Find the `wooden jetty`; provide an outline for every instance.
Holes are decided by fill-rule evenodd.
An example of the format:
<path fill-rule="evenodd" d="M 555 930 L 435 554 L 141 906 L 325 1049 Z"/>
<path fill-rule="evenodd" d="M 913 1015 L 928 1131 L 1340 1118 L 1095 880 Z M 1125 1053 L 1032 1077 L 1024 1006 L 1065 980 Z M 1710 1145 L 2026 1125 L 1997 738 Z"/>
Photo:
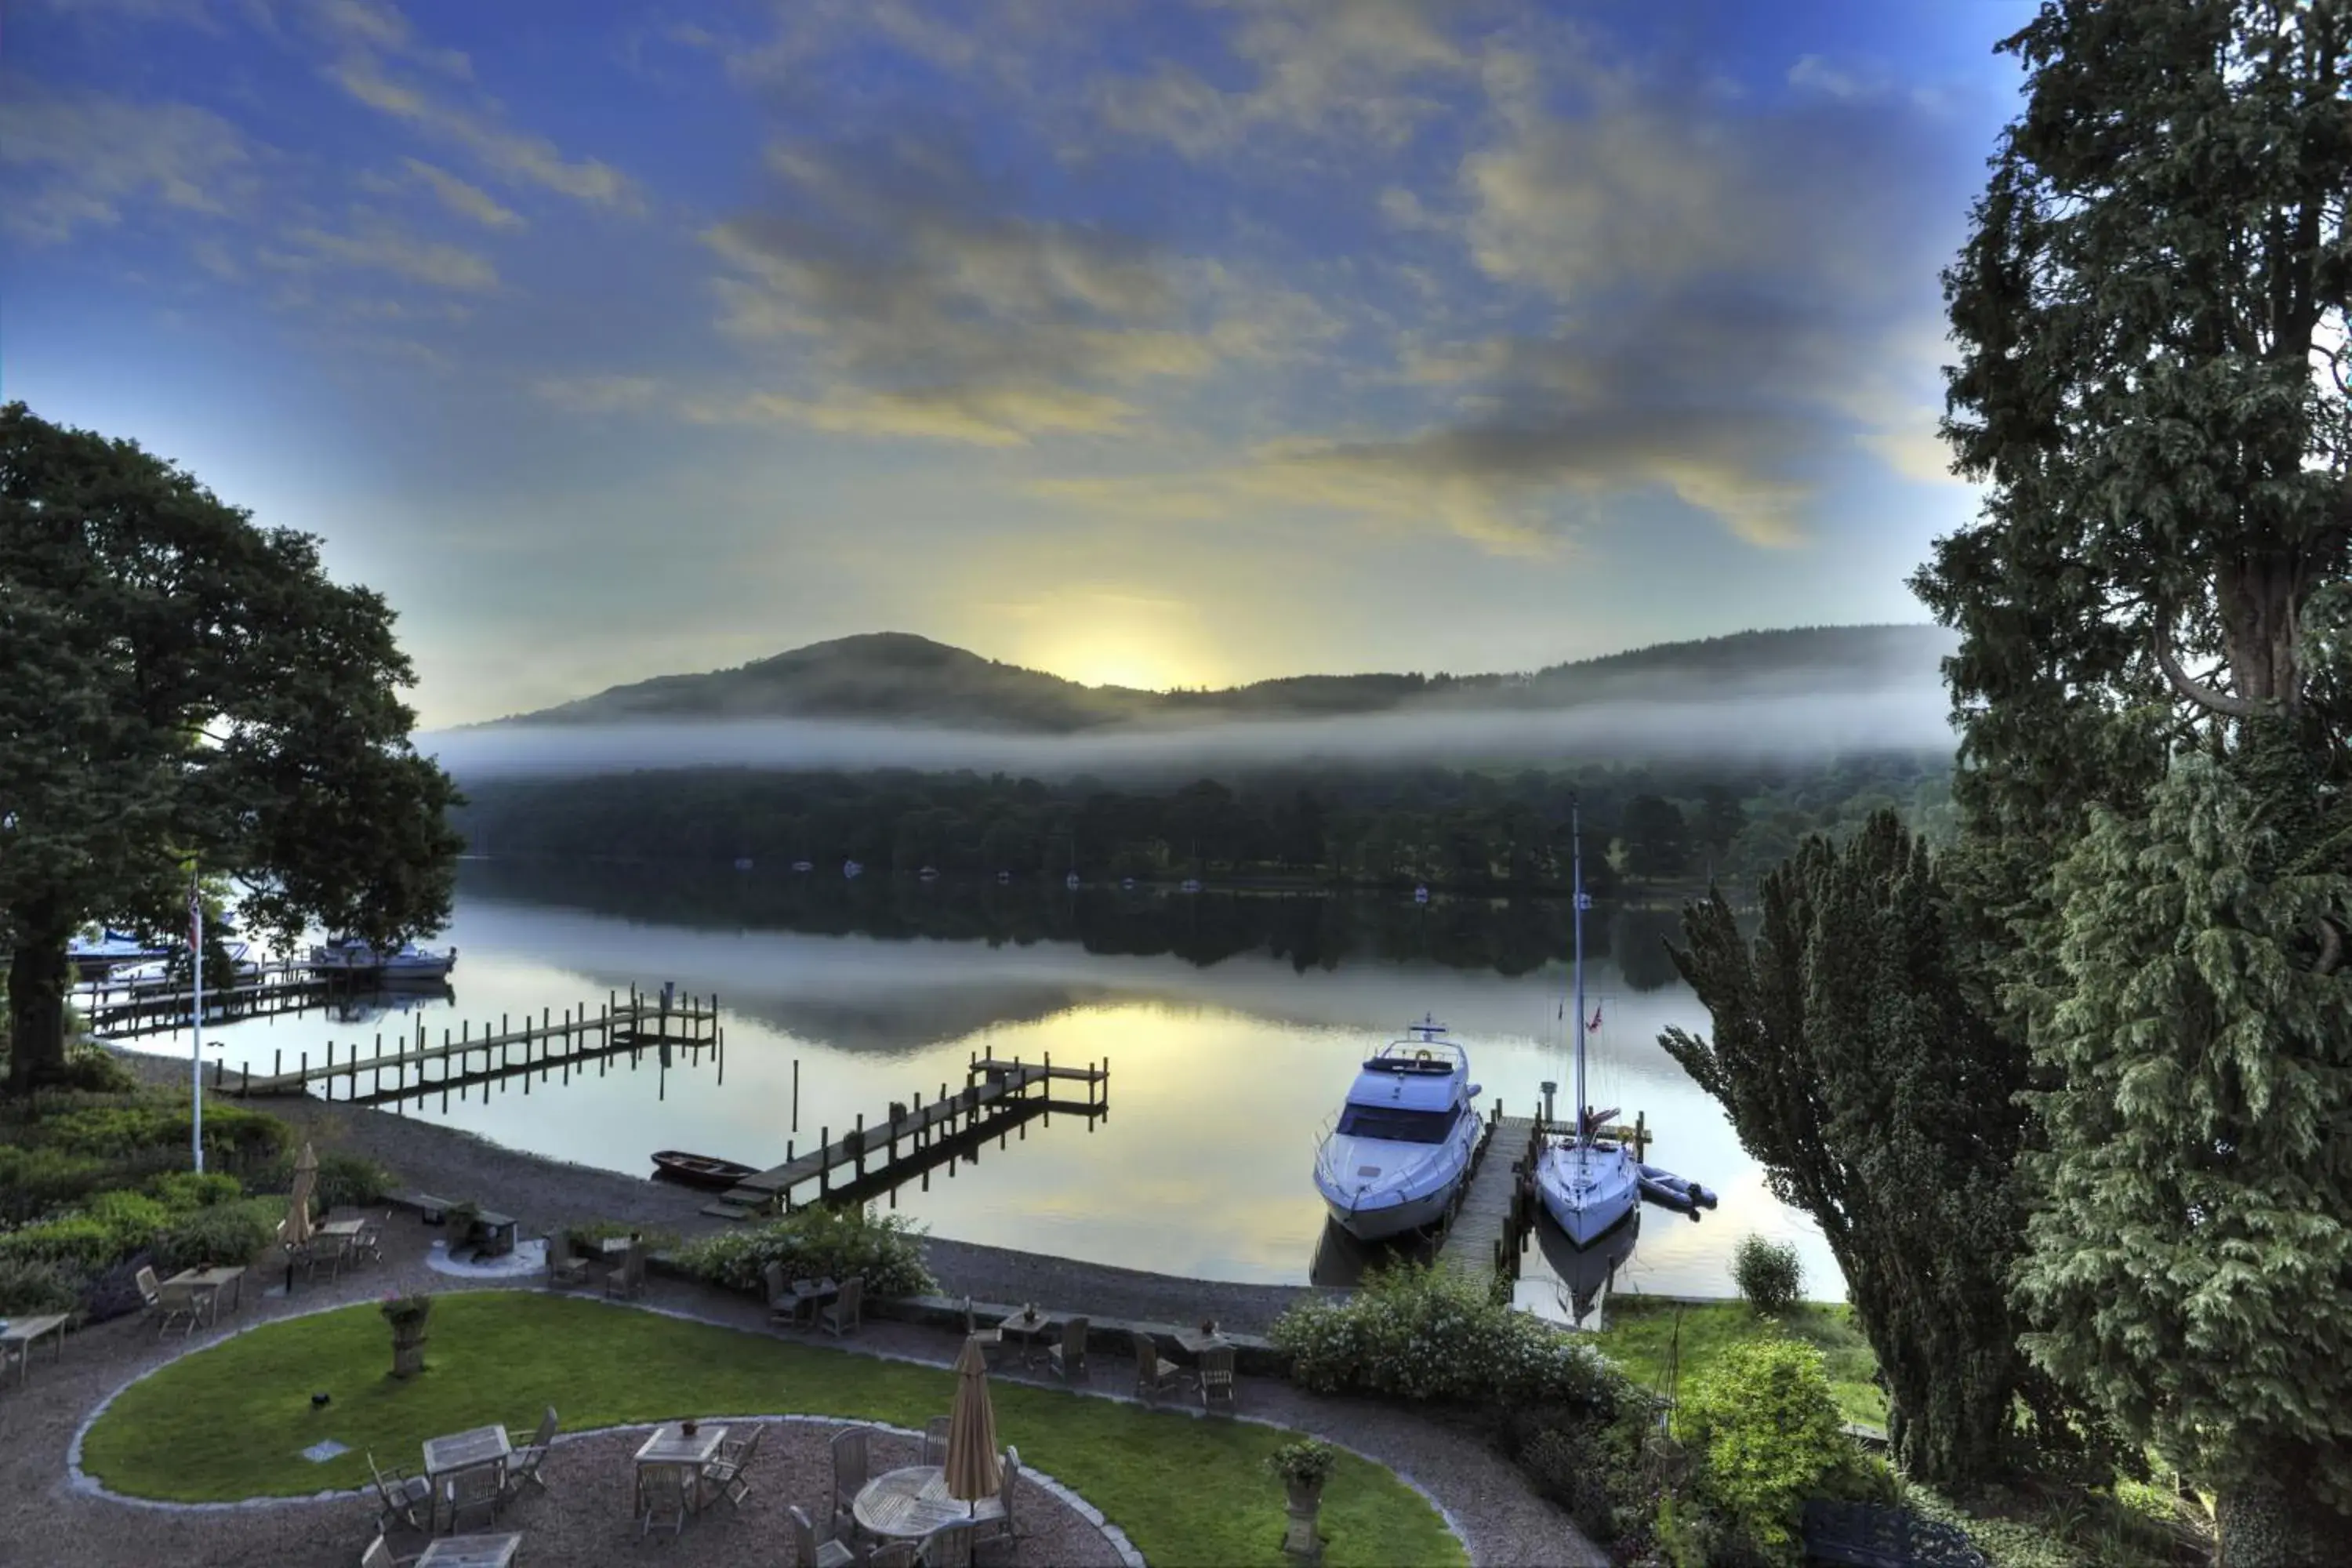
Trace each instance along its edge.
<path fill-rule="evenodd" d="M 1049 1053 L 1041 1063 L 982 1058 L 974 1054 L 969 1063 L 966 1086 L 951 1093 L 946 1083 L 927 1101 L 919 1090 L 869 1128 L 862 1112 L 854 1126 L 836 1140 L 828 1126 L 820 1130 L 817 1148 L 803 1154 L 788 1143 L 784 1163 L 751 1175 L 703 1208 L 702 1213 L 737 1220 L 793 1208 L 798 1189 L 814 1184 L 814 1203 L 856 1202 L 975 1151 L 980 1144 L 1056 1110 L 1095 1120 L 1108 1114 L 1108 1063 L 1055 1067 Z M 1084 1100 L 1055 1099 L 1054 1083 L 1084 1082 L 1087 1092 Z"/>
<path fill-rule="evenodd" d="M 222 1059 L 213 1063 L 214 1088 L 229 1095 L 255 1097 L 305 1093 L 319 1084 L 328 1098 L 365 1104 L 398 1101 L 519 1076 L 559 1074 L 566 1080 L 587 1064 L 655 1049 L 665 1057 L 683 1050 L 693 1062 L 708 1048 L 723 1062 L 724 1037 L 717 997 L 652 997 L 632 990 L 625 998 L 614 992 L 601 1008 L 544 1009 L 536 1023 L 526 1016 L 519 1028 L 504 1015 L 494 1030 L 486 1024 L 478 1035 L 469 1020 L 434 1044 L 421 1020 L 413 1037 L 403 1035 L 388 1046 L 380 1033 L 372 1047 L 328 1042 L 317 1060 L 303 1050 L 289 1071 L 282 1049 L 274 1051 L 270 1071 L 256 1074 L 248 1062 L 232 1071 Z"/>
<path fill-rule="evenodd" d="M 77 985 L 70 997 L 94 1035 L 120 1038 L 181 1031 L 194 1024 L 195 997 L 193 990 L 168 985 L 133 984 L 99 980 Z M 256 978 L 236 984 L 206 985 L 203 993 L 205 1024 L 225 1024 L 247 1018 L 305 1012 L 330 1005 L 352 990 L 349 979 L 311 975 L 303 966 L 281 963 L 266 966 Z"/>
<path fill-rule="evenodd" d="M 1506 1116 L 1498 1099 L 1474 1156 L 1471 1174 L 1444 1227 L 1437 1256 L 1441 1266 L 1484 1279 L 1506 1280 L 1517 1275 L 1517 1260 L 1525 1235 L 1528 1194 L 1541 1117 Z M 1505 1158 L 1489 1159 L 1490 1146 L 1499 1140 L 1504 1146 Z"/>

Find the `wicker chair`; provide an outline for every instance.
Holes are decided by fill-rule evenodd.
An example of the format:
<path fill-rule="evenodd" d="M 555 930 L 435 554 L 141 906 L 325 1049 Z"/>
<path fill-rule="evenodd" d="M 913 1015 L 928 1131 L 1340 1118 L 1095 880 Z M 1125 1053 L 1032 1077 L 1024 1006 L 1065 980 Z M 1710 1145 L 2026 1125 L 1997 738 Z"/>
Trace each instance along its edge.
<path fill-rule="evenodd" d="M 1229 1344 L 1204 1350 L 1200 1358 L 1199 1367 L 1200 1389 L 1205 1409 L 1222 1408 L 1230 1414 L 1234 1406 L 1234 1348 Z"/>
<path fill-rule="evenodd" d="M 834 1477 L 834 1493 L 829 1525 L 836 1529 L 844 1516 L 849 1517 L 855 1529 L 854 1502 L 871 1475 L 868 1432 L 865 1426 L 848 1426 L 834 1434 L 830 1441 Z"/>
<path fill-rule="evenodd" d="M 795 1549 L 794 1568 L 850 1568 L 859 1561 L 847 1544 L 829 1535 L 821 1542 L 809 1517 L 798 1505 L 788 1508 Z"/>
<path fill-rule="evenodd" d="M 1138 1330 L 1131 1331 L 1132 1347 L 1137 1365 L 1137 1396 L 1142 1398 L 1167 1392 L 1180 1385 L 1184 1370 L 1177 1363 L 1160 1356 L 1157 1342 L 1150 1333 Z"/>
<path fill-rule="evenodd" d="M 1053 1370 L 1066 1380 L 1076 1381 L 1084 1376 L 1090 1321 L 1086 1315 L 1068 1319 L 1065 1325 L 1061 1342 L 1048 1347 L 1048 1359 Z"/>
<path fill-rule="evenodd" d="M 817 1323 L 832 1335 L 838 1337 L 856 1331 L 860 1325 L 863 1284 L 862 1276 L 854 1275 L 842 1281 L 837 1298 L 818 1310 Z"/>
<path fill-rule="evenodd" d="M 724 1441 L 715 1458 L 703 1466 L 701 1479 L 711 1485 L 738 1510 L 750 1489 L 746 1473 L 758 1449 L 766 1423 L 752 1424 L 750 1436 L 746 1439 Z"/>

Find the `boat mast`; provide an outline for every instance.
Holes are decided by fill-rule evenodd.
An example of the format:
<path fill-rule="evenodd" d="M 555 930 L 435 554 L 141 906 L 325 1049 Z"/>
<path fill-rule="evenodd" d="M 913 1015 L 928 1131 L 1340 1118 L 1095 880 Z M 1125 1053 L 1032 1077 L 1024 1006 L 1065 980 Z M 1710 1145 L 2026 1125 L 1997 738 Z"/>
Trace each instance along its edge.
<path fill-rule="evenodd" d="M 1575 1016 L 1574 1026 L 1574 1110 L 1577 1146 L 1580 1150 L 1586 1146 L 1588 1132 L 1586 1112 L 1585 1054 L 1586 1044 L 1582 921 L 1586 901 L 1581 881 L 1580 820 L 1579 805 L 1571 803 Z"/>

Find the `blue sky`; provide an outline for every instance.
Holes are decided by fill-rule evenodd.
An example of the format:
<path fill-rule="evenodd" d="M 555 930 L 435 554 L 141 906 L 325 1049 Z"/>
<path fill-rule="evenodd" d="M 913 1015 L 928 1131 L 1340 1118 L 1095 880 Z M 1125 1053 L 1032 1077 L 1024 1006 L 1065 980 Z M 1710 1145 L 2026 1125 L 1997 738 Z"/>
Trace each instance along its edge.
<path fill-rule="evenodd" d="M 771 5 L 393 5 L 384 0 L 11 0 L 0 60 L 0 393 L 49 418 L 140 439 L 264 521 L 320 534 L 333 571 L 380 588 L 398 610 L 428 726 L 514 712 L 656 672 L 717 668 L 857 630 L 907 629 L 1092 682 L 1221 684 L 1305 670 L 1510 668 L 1749 626 L 1925 618 L 1901 580 L 1975 504 L 1933 437 L 1944 357 L 1938 286 L 2018 79 L 1990 46 L 2028 16 L 2023 4 L 1175 0 L 795 0 Z"/>

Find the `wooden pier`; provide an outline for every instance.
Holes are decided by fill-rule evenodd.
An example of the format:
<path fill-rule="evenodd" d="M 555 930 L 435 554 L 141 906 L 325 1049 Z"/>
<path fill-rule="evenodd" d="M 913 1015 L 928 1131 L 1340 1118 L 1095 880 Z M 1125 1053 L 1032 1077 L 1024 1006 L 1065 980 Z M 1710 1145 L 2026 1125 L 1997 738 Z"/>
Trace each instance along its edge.
<path fill-rule="evenodd" d="M 100 979 L 75 986 L 70 998 L 94 1035 L 119 1039 L 188 1029 L 194 1021 L 194 992 L 173 985 L 111 984 Z M 298 964 L 267 965 L 257 977 L 240 984 L 205 986 L 203 1022 L 224 1025 L 248 1018 L 305 1012 L 329 1005 L 353 990 L 349 979 L 315 976 Z"/>
<path fill-rule="evenodd" d="M 829 1127 L 821 1129 L 816 1150 L 800 1154 L 790 1142 L 783 1163 L 750 1175 L 702 1210 L 718 1217 L 740 1219 L 793 1208 L 797 1190 L 814 1183 L 818 1204 L 857 1202 L 977 1150 L 989 1137 L 1001 1138 L 1031 1119 L 1058 1110 L 1096 1120 L 1108 1114 L 1108 1063 L 1055 1067 L 1049 1055 L 1039 1063 L 974 1057 L 969 1062 L 966 1086 L 951 1093 L 946 1083 L 927 1101 L 919 1090 L 908 1101 L 898 1102 L 871 1129 L 861 1112 L 855 1126 L 835 1140 Z M 1084 1100 L 1055 1099 L 1052 1085 L 1064 1081 L 1083 1082 L 1087 1089 Z M 869 1172 L 868 1159 L 880 1162 Z"/>
<path fill-rule="evenodd" d="M 213 1087 L 242 1098 L 306 1093 L 321 1085 L 328 1099 L 367 1104 L 398 1101 L 522 1076 L 528 1091 L 530 1075 L 560 1074 L 566 1083 L 573 1073 L 617 1056 L 656 1050 L 667 1063 L 671 1053 L 683 1051 L 694 1062 L 708 1048 L 723 1063 L 724 1038 L 715 997 L 652 997 L 632 991 L 625 998 L 614 992 L 601 1008 L 544 1009 L 536 1023 L 525 1017 L 520 1028 L 503 1015 L 493 1030 L 486 1022 L 478 1035 L 469 1020 L 434 1044 L 421 1020 L 414 1037 L 400 1036 L 389 1047 L 380 1033 L 372 1045 L 326 1043 L 318 1059 L 302 1050 L 289 1071 L 282 1049 L 274 1052 L 270 1071 L 256 1074 L 248 1062 L 233 1070 L 221 1059 L 213 1063 Z"/>
<path fill-rule="evenodd" d="M 1507 1280 L 1517 1276 L 1517 1260 L 1525 1235 L 1528 1185 L 1541 1117 L 1507 1117 L 1498 1100 L 1474 1158 L 1471 1175 L 1444 1226 L 1437 1255 L 1440 1266 L 1486 1280 Z M 1490 1158 L 1492 1143 L 1503 1144 L 1503 1157 Z"/>

